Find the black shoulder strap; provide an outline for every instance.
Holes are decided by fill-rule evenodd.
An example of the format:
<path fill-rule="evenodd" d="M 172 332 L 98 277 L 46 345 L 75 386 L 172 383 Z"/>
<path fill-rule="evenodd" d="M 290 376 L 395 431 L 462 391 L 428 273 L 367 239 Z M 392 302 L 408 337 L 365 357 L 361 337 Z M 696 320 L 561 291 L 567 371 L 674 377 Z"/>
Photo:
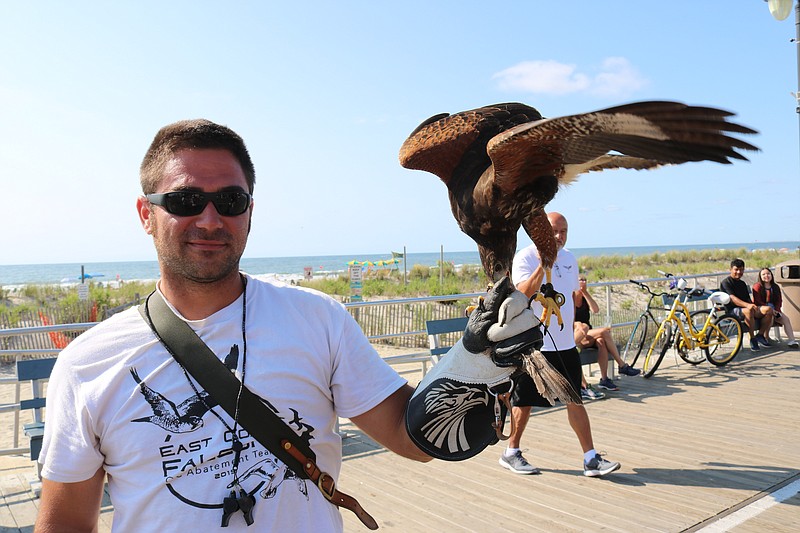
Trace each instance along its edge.
<path fill-rule="evenodd" d="M 250 434 L 299 476 L 314 482 L 328 500 L 335 505 L 347 508 L 355 513 L 365 526 L 371 529 L 378 529 L 378 524 L 360 505 L 356 499 L 338 490 L 334 478 L 317 468 L 315 454 L 283 420 L 244 385 L 237 378 L 197 335 L 188 324 L 174 314 L 158 291 L 153 291 L 139 308 L 140 313 L 163 345 L 175 360 L 179 362 L 231 417 L 236 418 L 237 397 L 241 387 L 241 398 L 239 406 L 238 421 Z"/>
<path fill-rule="evenodd" d="M 240 386 L 242 390 L 238 416 L 239 423 L 255 438 L 299 475 L 304 478 L 308 477 L 297 460 L 286 452 L 281 444 L 281 440 L 287 440 L 297 447 L 309 458 L 316 459 L 315 454 L 274 412 L 246 387 L 241 387 L 241 383 L 236 377 L 196 334 L 189 325 L 174 314 L 158 291 L 151 294 L 144 302 L 143 316 L 167 350 L 218 403 L 232 418 L 236 418 L 236 404 Z"/>

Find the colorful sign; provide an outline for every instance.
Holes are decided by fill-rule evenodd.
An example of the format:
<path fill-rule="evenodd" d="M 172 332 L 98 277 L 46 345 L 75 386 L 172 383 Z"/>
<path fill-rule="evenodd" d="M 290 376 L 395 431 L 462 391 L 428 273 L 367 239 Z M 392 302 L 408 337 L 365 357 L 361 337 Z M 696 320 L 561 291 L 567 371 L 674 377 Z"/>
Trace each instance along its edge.
<path fill-rule="evenodd" d="M 351 301 L 362 301 L 362 269 L 361 265 L 351 265 L 349 269 Z"/>

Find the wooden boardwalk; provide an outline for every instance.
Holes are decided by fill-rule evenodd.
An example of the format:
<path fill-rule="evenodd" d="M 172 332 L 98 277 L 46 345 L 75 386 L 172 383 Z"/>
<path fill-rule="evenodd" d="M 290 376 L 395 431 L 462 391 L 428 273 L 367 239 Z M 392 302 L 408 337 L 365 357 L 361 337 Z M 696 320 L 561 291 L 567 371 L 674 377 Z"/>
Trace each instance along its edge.
<path fill-rule="evenodd" d="M 752 352 L 746 349 L 727 367 L 677 365 L 670 353 L 652 380 L 619 376 L 620 392 L 609 392 L 606 399 L 587 404 L 597 448 L 623 464 L 619 471 L 599 480 L 582 476 L 581 452 L 562 407 L 534 411 L 522 442 L 526 457 L 543 470 L 540 476 L 520 476 L 503 469 L 497 464 L 502 445 L 491 447 L 475 458 L 459 463 L 436 461 L 422 465 L 398 457 L 379 448 L 350 424 L 343 420 L 345 462 L 339 486 L 356 497 L 378 521 L 383 531 L 414 532 L 573 532 L 596 531 L 629 532 L 731 531 L 740 533 L 800 531 L 800 395 L 800 351 L 773 349 Z M 30 497 L 25 480 L 34 467 L 25 458 L 0 457 L 0 532 L 31 532 L 38 502 Z M 346 532 L 367 531 L 350 513 L 343 511 Z M 100 531 L 109 531 L 114 509 L 105 501 Z"/>

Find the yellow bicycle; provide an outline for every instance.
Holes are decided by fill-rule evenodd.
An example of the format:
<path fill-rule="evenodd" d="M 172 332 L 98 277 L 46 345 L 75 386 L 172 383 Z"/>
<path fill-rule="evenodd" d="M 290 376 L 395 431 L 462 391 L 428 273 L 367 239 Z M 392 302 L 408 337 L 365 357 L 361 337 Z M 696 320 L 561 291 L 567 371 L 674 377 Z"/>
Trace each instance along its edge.
<path fill-rule="evenodd" d="M 673 297 L 672 304 L 667 315 L 660 325 L 645 358 L 642 370 L 643 377 L 649 378 L 654 375 L 669 348 L 674 345 L 679 356 L 686 362 L 696 365 L 705 359 L 716 366 L 724 366 L 734 358 L 741 348 L 743 336 L 741 324 L 735 316 L 727 312 L 725 306 L 730 300 L 729 295 L 723 292 L 713 292 L 707 296 L 709 308 L 691 312 L 686 304 L 689 299 L 708 295 L 702 288 L 687 288 L 685 279 L 676 277 L 671 274 L 662 273 L 672 280 L 671 286 L 678 289 L 669 296 Z"/>

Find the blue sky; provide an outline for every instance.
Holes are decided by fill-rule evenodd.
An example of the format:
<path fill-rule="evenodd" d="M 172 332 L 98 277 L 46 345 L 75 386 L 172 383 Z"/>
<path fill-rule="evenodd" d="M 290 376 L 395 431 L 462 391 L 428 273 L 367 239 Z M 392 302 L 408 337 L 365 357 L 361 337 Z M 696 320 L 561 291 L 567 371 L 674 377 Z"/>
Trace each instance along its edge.
<path fill-rule="evenodd" d="M 135 214 L 139 162 L 157 129 L 178 119 L 203 117 L 228 125 L 245 137 L 257 170 L 253 227 L 245 257 L 388 253 L 406 246 L 412 252 L 459 251 L 475 249 L 451 216 L 445 187 L 434 175 L 400 168 L 396 154 L 407 135 L 426 117 L 507 101 L 527 102 L 548 117 L 585 112 L 633 101 L 663 99 L 721 107 L 737 113 L 736 120 L 761 132 L 749 140 L 761 148 L 746 164 L 695 163 L 645 172 L 615 171 L 589 174 L 559 193 L 549 208 L 563 212 L 570 221 L 569 247 L 594 247 L 800 240 L 800 157 L 795 92 L 798 83 L 794 17 L 776 22 L 763 0 L 638 2 L 605 0 L 491 2 L 411 0 L 400 2 L 4 2 L 0 26 L 0 175 L 4 197 L 1 264 L 152 260 L 156 255 Z"/>

